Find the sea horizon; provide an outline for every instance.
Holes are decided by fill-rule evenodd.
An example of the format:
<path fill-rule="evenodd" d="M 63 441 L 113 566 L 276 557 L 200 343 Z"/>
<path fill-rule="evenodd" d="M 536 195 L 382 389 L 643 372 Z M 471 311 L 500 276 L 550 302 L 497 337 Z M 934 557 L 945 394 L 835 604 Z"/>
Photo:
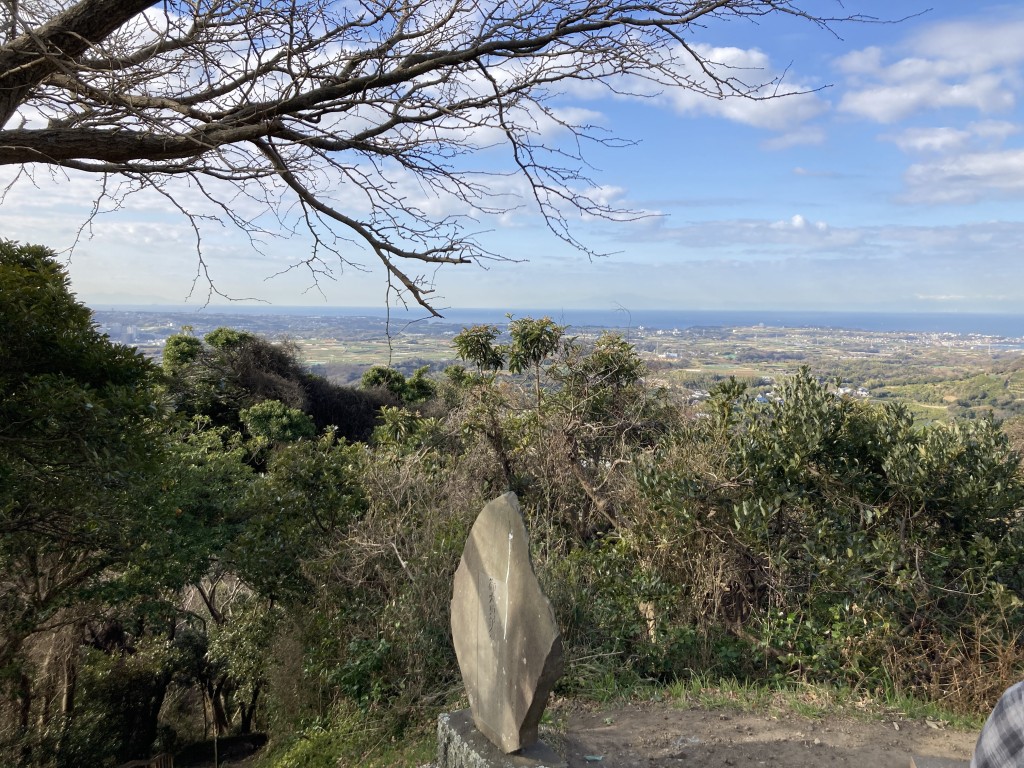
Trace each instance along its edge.
<path fill-rule="evenodd" d="M 109 305 L 93 307 L 94 312 L 146 312 L 203 316 L 231 316 L 254 315 L 312 317 L 364 317 L 390 320 L 396 323 L 505 324 L 510 313 L 512 317 L 549 317 L 559 323 L 578 328 L 680 330 L 696 327 L 744 327 L 811 328 L 896 332 L 972 334 L 1013 338 L 1024 338 L 1024 313 L 832 311 L 808 310 L 751 310 L 625 309 L 535 308 L 531 309 L 457 308 L 441 310 L 442 318 L 433 317 L 420 308 L 344 307 L 254 305 Z"/>

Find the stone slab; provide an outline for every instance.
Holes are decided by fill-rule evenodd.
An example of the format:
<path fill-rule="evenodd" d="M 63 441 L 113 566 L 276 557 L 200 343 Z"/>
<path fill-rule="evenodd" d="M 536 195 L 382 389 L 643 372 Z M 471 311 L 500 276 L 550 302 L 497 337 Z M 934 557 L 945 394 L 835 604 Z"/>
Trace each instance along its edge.
<path fill-rule="evenodd" d="M 485 505 L 471 529 L 454 580 L 451 613 L 452 639 L 476 728 L 506 753 L 517 752 L 537 740 L 537 729 L 550 692 L 563 669 L 561 637 L 550 602 L 544 596 L 530 562 L 527 535 L 516 496 L 509 492 Z"/>
<path fill-rule="evenodd" d="M 489 740 L 475 727 L 470 710 L 460 710 L 455 712 L 441 714 L 438 721 L 438 756 L 436 768 L 567 768 L 567 762 L 540 740 L 514 754 L 506 754 Z"/>
<path fill-rule="evenodd" d="M 910 759 L 910 768 L 969 768 L 971 762 L 960 760 L 938 757 L 915 755 Z"/>

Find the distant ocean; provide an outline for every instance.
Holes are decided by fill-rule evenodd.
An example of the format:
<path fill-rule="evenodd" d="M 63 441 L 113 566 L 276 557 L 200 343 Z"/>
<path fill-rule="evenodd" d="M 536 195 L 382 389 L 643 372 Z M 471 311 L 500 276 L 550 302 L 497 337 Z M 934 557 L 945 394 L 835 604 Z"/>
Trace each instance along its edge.
<path fill-rule="evenodd" d="M 1024 315 L 937 313 L 885 313 L 777 311 L 695 310 L 557 310 L 514 311 L 514 316 L 551 317 L 561 323 L 579 327 L 644 328 L 669 330 L 696 327 L 748 327 L 760 325 L 779 328 L 829 328 L 872 331 L 947 332 L 961 334 L 979 334 L 1017 338 L 1024 337 Z M 461 323 L 506 322 L 505 312 L 490 310 L 460 310 L 445 313 L 445 320 Z"/>
<path fill-rule="evenodd" d="M 1024 314 L 835 312 L 756 310 L 690 310 L 512 309 L 513 317 L 550 317 L 560 323 L 578 327 L 602 327 L 619 329 L 640 328 L 672 330 L 694 327 L 747 327 L 760 325 L 782 328 L 830 328 L 875 331 L 941 332 L 1024 338 Z M 383 318 L 386 313 L 382 307 L 300 307 L 236 305 L 212 306 L 201 309 L 194 306 L 139 306 L 95 307 L 99 309 L 196 313 L 202 315 L 247 315 L 254 314 L 313 317 L 352 316 Z M 468 325 L 482 323 L 504 324 L 507 320 L 505 310 L 482 308 L 443 309 L 443 319 L 428 318 L 426 312 L 391 309 L 390 318 L 395 323 L 422 321 Z"/>

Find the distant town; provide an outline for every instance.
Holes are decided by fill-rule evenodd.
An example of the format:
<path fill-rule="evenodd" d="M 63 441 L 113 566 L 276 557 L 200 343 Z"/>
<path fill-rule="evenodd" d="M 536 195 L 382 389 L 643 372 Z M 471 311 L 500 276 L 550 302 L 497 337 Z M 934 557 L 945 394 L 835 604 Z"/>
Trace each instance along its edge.
<path fill-rule="evenodd" d="M 705 398 L 715 382 L 733 376 L 749 384 L 756 397 L 770 399 L 773 381 L 806 365 L 819 376 L 836 379 L 839 394 L 860 398 L 901 398 L 914 405 L 919 415 L 930 417 L 977 414 L 987 409 L 1002 417 L 1024 412 L 1024 337 L 974 333 L 847 330 L 817 327 L 775 327 L 760 324 L 745 327 L 703 326 L 680 328 L 570 326 L 569 335 L 592 339 L 605 332 L 617 332 L 633 344 L 648 364 L 651 377 L 695 402 Z M 234 327 L 298 345 L 302 359 L 316 372 L 341 383 L 355 383 L 371 365 L 391 365 L 407 374 L 426 365 L 435 373 L 458 361 L 450 341 L 465 325 L 440 318 L 410 323 L 376 316 L 171 311 L 158 309 L 104 310 L 95 312 L 96 323 L 112 340 L 133 346 L 158 361 L 168 336 L 185 331 L 201 336 L 218 327 Z"/>

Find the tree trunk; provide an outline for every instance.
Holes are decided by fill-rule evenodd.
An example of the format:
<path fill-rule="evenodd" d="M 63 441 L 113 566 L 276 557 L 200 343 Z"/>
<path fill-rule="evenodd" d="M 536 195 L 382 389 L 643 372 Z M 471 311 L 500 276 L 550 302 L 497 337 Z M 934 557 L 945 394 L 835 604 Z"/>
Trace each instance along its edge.
<path fill-rule="evenodd" d="M 257 683 L 254 687 L 253 692 L 247 705 L 245 704 L 240 705 L 240 734 L 250 734 L 252 731 L 252 722 L 255 714 L 257 703 L 261 690 L 261 686 Z"/>
<path fill-rule="evenodd" d="M 19 701 L 19 723 L 21 727 L 21 735 L 22 741 L 21 746 L 22 764 L 27 765 L 31 764 L 32 746 L 29 727 L 31 717 L 32 695 L 32 689 L 31 680 L 26 673 L 21 673 L 19 681 L 18 697 Z"/>
<path fill-rule="evenodd" d="M 215 736 L 227 734 L 230 724 L 226 710 L 224 699 L 224 689 L 227 677 L 223 676 L 215 682 L 211 680 L 207 682 L 206 691 L 206 697 L 209 704 L 212 722 Z"/>
<path fill-rule="evenodd" d="M 77 664 L 73 653 L 64 659 L 64 680 L 61 704 L 61 711 L 64 716 L 69 717 L 74 713 L 75 697 L 77 685 Z"/>

